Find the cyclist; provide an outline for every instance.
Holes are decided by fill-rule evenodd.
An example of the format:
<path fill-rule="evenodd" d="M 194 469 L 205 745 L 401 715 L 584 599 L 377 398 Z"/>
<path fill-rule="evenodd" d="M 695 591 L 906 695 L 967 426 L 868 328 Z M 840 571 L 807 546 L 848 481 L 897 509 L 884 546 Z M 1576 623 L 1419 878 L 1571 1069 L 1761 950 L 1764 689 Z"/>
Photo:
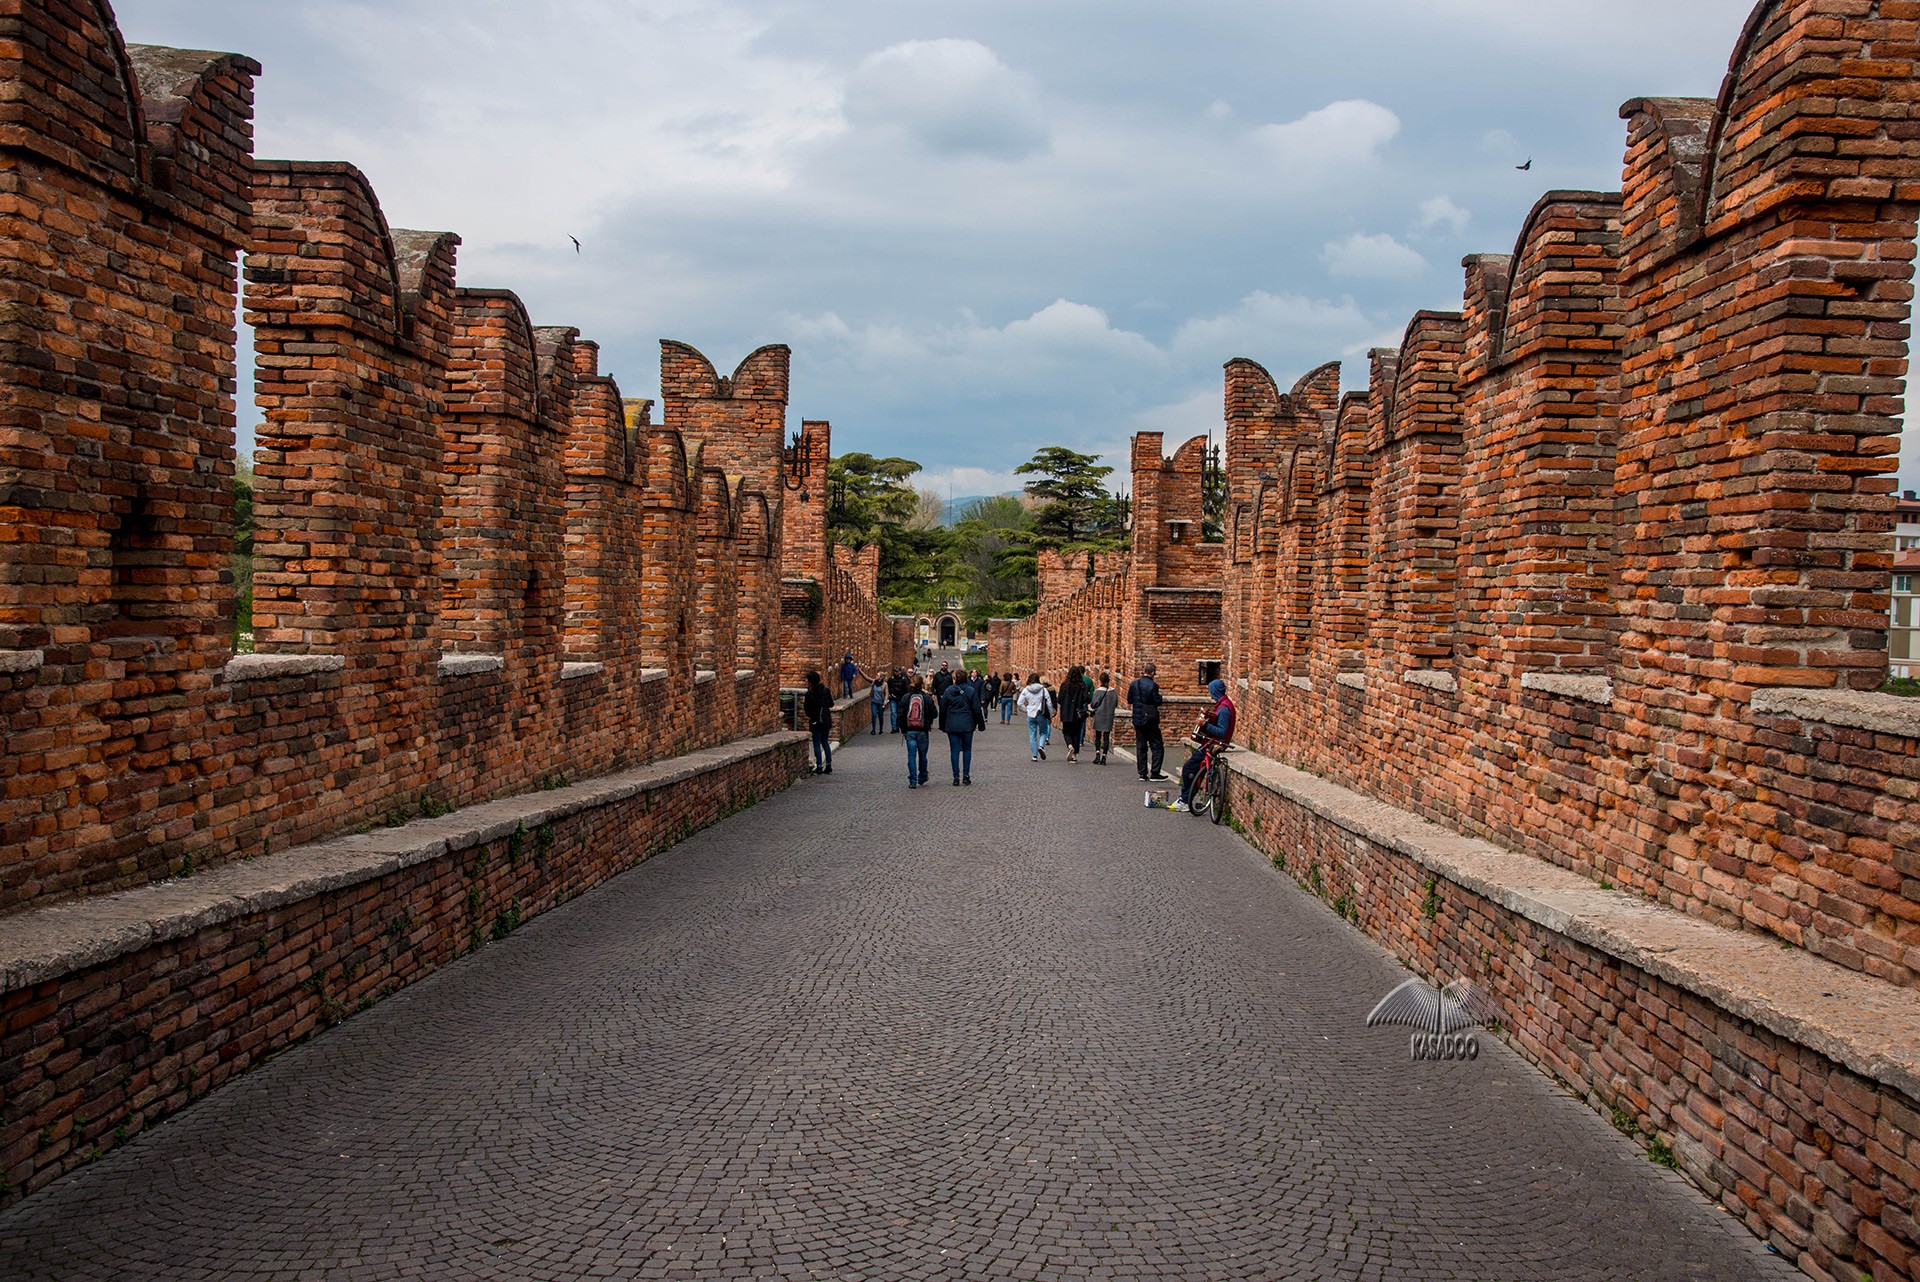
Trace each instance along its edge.
<path fill-rule="evenodd" d="M 1236 711 L 1228 696 L 1226 683 L 1217 677 L 1208 684 L 1208 692 L 1215 702 L 1208 717 L 1203 721 L 1195 736 L 1203 745 L 1192 753 L 1182 769 L 1180 798 L 1171 809 L 1189 811 L 1192 794 L 1202 766 L 1208 755 L 1205 748 L 1210 745 L 1223 748 L 1232 742 Z"/>

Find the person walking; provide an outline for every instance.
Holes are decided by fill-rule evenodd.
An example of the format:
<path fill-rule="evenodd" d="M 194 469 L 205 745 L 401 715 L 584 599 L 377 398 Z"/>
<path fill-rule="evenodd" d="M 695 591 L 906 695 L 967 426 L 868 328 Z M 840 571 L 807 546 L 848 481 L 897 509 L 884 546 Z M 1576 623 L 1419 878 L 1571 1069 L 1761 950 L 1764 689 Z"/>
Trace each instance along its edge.
<path fill-rule="evenodd" d="M 809 724 L 814 765 L 812 774 L 832 774 L 832 758 L 831 733 L 834 701 L 818 670 L 809 670 L 806 675 L 807 686 L 804 697 L 803 708 Z"/>
<path fill-rule="evenodd" d="M 1150 662 L 1143 666 L 1142 675 L 1136 678 L 1128 688 L 1127 699 L 1135 735 L 1137 769 L 1141 779 L 1158 781 L 1167 779 L 1163 772 L 1164 750 L 1160 721 L 1161 717 L 1162 696 L 1156 680 L 1157 666 Z"/>
<path fill-rule="evenodd" d="M 965 680 L 952 682 L 941 697 L 941 722 L 948 739 L 953 786 L 971 786 L 970 778 L 973 735 L 980 721 L 981 707 L 974 682 Z"/>
<path fill-rule="evenodd" d="M 930 689 L 936 699 L 941 698 L 954 679 L 949 662 L 942 661 L 940 668 L 932 677 Z"/>
<path fill-rule="evenodd" d="M 1059 699 L 1059 715 L 1062 732 L 1068 748 L 1066 763 L 1077 764 L 1090 708 L 1090 700 L 1083 667 L 1076 665 L 1070 668 L 1062 684 Z"/>
<path fill-rule="evenodd" d="M 928 779 L 928 747 L 931 730 L 938 716 L 933 699 L 925 690 L 922 679 L 916 674 L 911 678 L 909 691 L 902 701 L 902 733 L 906 744 L 908 783 L 910 789 L 926 784 Z"/>
<path fill-rule="evenodd" d="M 886 711 L 888 704 L 888 686 L 885 672 L 877 672 L 868 676 L 871 683 L 870 696 L 870 735 L 880 735 L 885 731 Z"/>
<path fill-rule="evenodd" d="M 904 702 L 910 689 L 910 677 L 903 667 L 895 666 L 887 681 L 888 696 L 892 711 L 892 728 L 895 733 L 902 733 L 902 723 L 901 718 Z"/>
<path fill-rule="evenodd" d="M 1029 733 L 1031 760 L 1037 762 L 1045 758 L 1043 731 L 1047 724 L 1046 719 L 1051 710 L 1051 699 L 1038 674 L 1029 674 L 1027 684 L 1017 697 L 1018 704 L 1027 718 Z"/>
<path fill-rule="evenodd" d="M 1019 691 L 1019 684 L 1014 674 L 1006 673 L 1002 675 L 999 691 L 1000 717 L 1001 724 L 1010 724 L 1012 713 Z"/>
<path fill-rule="evenodd" d="M 1112 731 L 1119 693 L 1111 686 L 1111 672 L 1102 671 L 1090 702 L 1090 716 L 1094 737 L 1094 764 L 1104 765 L 1111 750 Z"/>
<path fill-rule="evenodd" d="M 853 683 L 858 673 L 858 667 L 851 653 L 847 652 L 838 670 L 841 684 L 841 698 L 851 697 L 853 689 Z"/>

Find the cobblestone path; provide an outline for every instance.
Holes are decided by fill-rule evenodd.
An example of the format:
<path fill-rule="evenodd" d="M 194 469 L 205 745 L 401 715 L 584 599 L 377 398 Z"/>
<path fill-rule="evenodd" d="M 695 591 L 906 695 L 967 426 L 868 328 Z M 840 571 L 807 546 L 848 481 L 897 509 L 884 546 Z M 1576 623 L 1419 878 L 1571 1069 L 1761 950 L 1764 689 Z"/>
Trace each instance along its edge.
<path fill-rule="evenodd" d="M 973 788 L 949 787 L 939 742 L 931 789 L 907 792 L 899 739 L 855 739 L 830 778 L 808 779 L 300 1047 L 0 1217 L 0 1277 L 151 1279 L 945 1278 L 1756 1279 L 1793 1276 L 1734 1222 L 1496 1042 L 1472 1064 L 1410 1064 L 1405 1031 L 1364 1029 L 1364 1014 L 1405 972 L 1225 829 L 1142 805 L 1131 764 L 1029 764 L 1021 727 L 982 733 Z"/>

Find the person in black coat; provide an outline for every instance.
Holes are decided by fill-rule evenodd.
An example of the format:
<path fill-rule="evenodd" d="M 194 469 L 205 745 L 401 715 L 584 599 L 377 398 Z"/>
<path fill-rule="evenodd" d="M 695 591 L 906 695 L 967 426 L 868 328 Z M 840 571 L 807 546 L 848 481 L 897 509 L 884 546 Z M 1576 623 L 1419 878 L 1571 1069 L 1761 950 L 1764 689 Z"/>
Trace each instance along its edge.
<path fill-rule="evenodd" d="M 1136 742 L 1136 763 L 1141 779 L 1161 780 L 1166 778 L 1163 772 L 1164 746 L 1160 725 L 1162 698 L 1155 676 L 1158 667 L 1148 662 L 1143 669 L 1143 674 L 1130 684 L 1127 695 Z"/>
<path fill-rule="evenodd" d="M 940 695 L 941 725 L 948 737 L 953 786 L 971 785 L 970 773 L 973 735 L 984 716 L 975 684 L 969 681 L 953 681 Z"/>
<path fill-rule="evenodd" d="M 834 699 L 817 670 L 809 670 L 806 675 L 807 685 L 803 706 L 810 730 L 814 763 L 812 774 L 832 774 L 832 750 L 830 733 L 832 726 Z"/>
<path fill-rule="evenodd" d="M 1062 732 L 1069 749 L 1066 759 L 1068 763 L 1077 763 L 1091 704 L 1083 666 L 1075 665 L 1069 669 L 1059 692 L 1058 705 Z"/>

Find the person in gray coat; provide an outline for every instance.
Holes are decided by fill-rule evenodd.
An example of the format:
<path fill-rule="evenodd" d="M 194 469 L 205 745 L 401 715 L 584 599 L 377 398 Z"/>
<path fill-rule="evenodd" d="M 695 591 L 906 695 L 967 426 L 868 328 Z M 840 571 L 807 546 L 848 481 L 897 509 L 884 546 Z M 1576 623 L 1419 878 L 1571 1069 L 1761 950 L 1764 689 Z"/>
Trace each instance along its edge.
<path fill-rule="evenodd" d="M 1105 764 L 1107 755 L 1111 752 L 1112 729 L 1118 702 L 1118 692 L 1111 684 L 1111 672 L 1101 671 L 1098 684 L 1091 697 L 1091 720 L 1094 737 L 1094 764 Z"/>

